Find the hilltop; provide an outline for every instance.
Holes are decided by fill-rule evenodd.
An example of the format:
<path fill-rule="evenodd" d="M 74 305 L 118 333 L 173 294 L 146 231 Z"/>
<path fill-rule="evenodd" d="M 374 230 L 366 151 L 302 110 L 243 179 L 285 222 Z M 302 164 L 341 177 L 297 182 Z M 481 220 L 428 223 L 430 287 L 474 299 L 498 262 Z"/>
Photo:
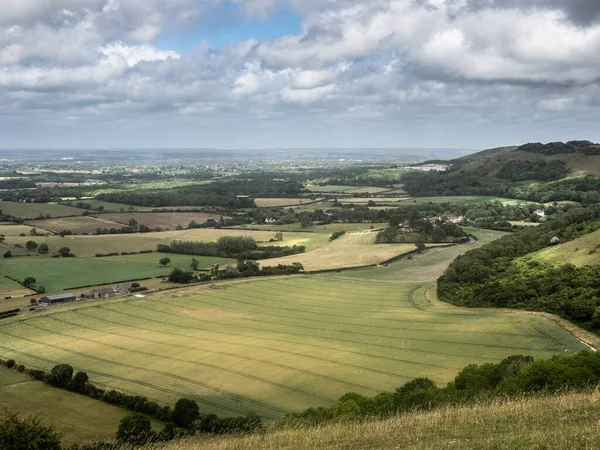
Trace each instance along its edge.
<path fill-rule="evenodd" d="M 404 188 L 413 196 L 444 195 L 493 195 L 542 202 L 570 200 L 589 204 L 599 202 L 597 192 L 600 187 L 600 145 L 587 141 L 543 143 L 530 143 L 515 147 L 504 147 L 487 150 L 457 159 L 448 162 L 448 170 L 444 172 L 414 173 L 406 175 Z"/>

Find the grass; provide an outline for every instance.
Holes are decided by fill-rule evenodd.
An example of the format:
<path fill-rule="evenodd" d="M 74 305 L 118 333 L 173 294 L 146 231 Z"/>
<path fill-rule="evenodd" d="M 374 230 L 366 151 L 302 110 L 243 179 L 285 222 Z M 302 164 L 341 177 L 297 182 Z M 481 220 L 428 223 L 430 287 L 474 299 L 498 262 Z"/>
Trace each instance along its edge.
<path fill-rule="evenodd" d="M 29 234 L 32 228 L 31 226 L 23 225 L 0 225 L 0 235 L 3 235 L 7 237 L 16 237 L 23 233 L 29 236 Z M 38 230 L 39 232 L 43 232 L 42 230 Z"/>
<path fill-rule="evenodd" d="M 221 216 L 217 214 L 204 213 L 200 212 L 169 212 L 165 213 L 161 212 L 131 213 L 126 212 L 124 213 L 111 213 L 98 215 L 98 219 L 116 222 L 123 224 L 127 224 L 131 218 L 135 219 L 139 224 L 144 224 L 152 229 L 159 227 L 164 229 L 168 228 L 174 230 L 179 225 L 186 228 L 190 222 L 194 221 L 200 224 L 210 219 L 218 221 Z M 124 226 L 119 224 L 119 227 Z"/>
<path fill-rule="evenodd" d="M 17 414 L 21 416 L 36 415 L 46 424 L 52 424 L 58 432 L 62 434 L 64 443 L 82 443 L 113 439 L 119 423 L 122 418 L 130 413 L 126 410 L 113 406 L 73 393 L 57 389 L 36 381 L 32 381 L 29 377 L 16 371 L 0 368 L 0 396 L 2 400 L 0 408 L 0 420 L 10 414 Z M 160 425 L 155 421 L 154 426 Z"/>
<path fill-rule="evenodd" d="M 0 299 L 4 299 L 6 297 L 17 297 L 27 295 L 34 292 L 25 288 L 21 285 L 1 275 L 0 276 Z M 0 310 L 7 309 L 13 309 L 11 308 L 3 308 L 2 305 L 5 300 L 0 300 Z M 2 270 L 6 267 L 6 263 L 3 261 L 0 267 Z"/>
<path fill-rule="evenodd" d="M 371 232 L 367 233 L 357 233 L 347 234 L 327 244 L 302 254 L 266 260 L 262 263 L 266 265 L 289 264 L 296 262 L 301 262 L 307 271 L 315 271 L 342 268 L 357 267 L 381 263 L 398 256 L 415 250 L 415 244 L 385 244 L 375 245 L 376 233 Z"/>
<path fill-rule="evenodd" d="M 256 198 L 254 201 L 257 207 L 282 207 L 295 205 L 299 205 L 307 203 L 314 203 L 314 201 L 309 198 Z"/>
<path fill-rule="evenodd" d="M 600 231 L 596 231 L 585 235 L 577 239 L 554 246 L 551 246 L 520 259 L 521 260 L 537 260 L 558 266 L 569 263 L 578 266 L 600 264 Z"/>
<path fill-rule="evenodd" d="M 97 228 L 115 228 L 119 229 L 124 225 L 88 216 L 81 216 L 79 217 L 71 217 L 28 221 L 27 224 L 30 228 L 33 227 L 42 230 L 48 230 L 57 233 L 59 233 L 64 230 L 70 230 L 71 232 L 79 234 L 84 233 L 94 233 Z"/>
<path fill-rule="evenodd" d="M 96 253 L 131 252 L 137 252 L 143 250 L 156 250 L 157 244 L 170 244 L 173 240 L 208 241 L 214 241 L 223 236 L 250 236 L 261 242 L 265 242 L 274 237 L 274 231 L 260 231 L 221 229 L 192 229 L 190 230 L 127 234 L 92 236 L 67 236 L 63 238 L 59 236 L 39 237 L 33 239 L 39 244 L 46 243 L 49 247 L 51 253 L 57 253 L 59 249 L 66 246 L 78 257 L 93 257 Z M 6 246 L 1 249 L 14 249 L 13 244 L 24 245 L 31 237 L 20 237 L 6 238 Z M 304 233 L 284 233 L 284 238 L 291 240 L 298 238 L 305 238 Z"/>
<path fill-rule="evenodd" d="M 540 358 L 579 351 L 586 348 L 569 333 L 546 319 L 518 312 L 510 315 L 500 311 L 470 311 L 437 304 L 431 297 L 433 284 L 351 281 L 312 276 L 297 276 L 235 281 L 152 294 L 142 299 L 129 298 L 51 308 L 48 312 L 0 322 L 0 358 L 13 358 L 24 365 L 47 369 L 57 363 L 69 363 L 79 370 L 85 370 L 94 382 L 170 404 L 182 396 L 194 397 L 203 411 L 235 416 L 253 410 L 265 417 L 273 417 L 314 406 L 330 405 L 345 392 L 353 391 L 372 396 L 384 390 L 391 390 L 416 377 L 427 376 L 441 383 L 449 381 L 467 364 L 497 361 L 516 352 Z"/>
<path fill-rule="evenodd" d="M 44 216 L 58 217 L 82 215 L 84 210 L 68 206 L 58 204 L 46 203 L 34 203 L 0 202 L 0 209 L 5 214 L 24 219 L 37 219 L 41 214 Z"/>
<path fill-rule="evenodd" d="M 466 252 L 482 246 L 504 235 L 500 232 L 463 227 L 466 232 L 477 236 L 478 240 L 471 244 L 465 244 L 448 247 L 429 248 L 422 254 L 414 254 L 411 259 L 406 258 L 390 264 L 386 267 L 378 267 L 346 272 L 339 274 L 333 274 L 329 276 L 361 280 L 403 282 L 409 281 L 428 282 L 434 282 L 445 270 L 450 263 L 458 256 Z"/>
<path fill-rule="evenodd" d="M 318 225 L 303 229 L 300 223 L 292 223 L 294 224 L 276 225 L 264 225 L 254 226 L 251 228 L 256 229 L 278 231 L 297 231 L 318 233 L 331 234 L 336 231 L 343 230 L 349 232 L 367 231 L 377 229 L 385 228 L 390 225 L 386 223 L 333 223 L 325 225 Z M 237 228 L 243 229 L 243 226 Z"/>
<path fill-rule="evenodd" d="M 600 399 L 599 392 L 586 393 L 570 393 L 556 396 L 525 398 L 457 407 L 448 407 L 428 412 L 411 413 L 380 421 L 342 423 L 303 429 L 274 430 L 261 435 L 187 439 L 157 447 L 162 450 L 213 450 L 294 449 L 301 450 L 324 449 L 390 449 L 435 450 L 447 448 L 456 449 L 511 450 L 548 449 L 566 450 L 570 449 L 595 449 L 598 445 L 600 410 L 597 406 Z"/>
<path fill-rule="evenodd" d="M 38 285 L 44 286 L 48 292 L 57 292 L 71 287 L 100 285 L 124 281 L 168 275 L 175 266 L 189 271 L 192 256 L 151 253 L 151 254 L 98 258 L 60 258 L 36 257 L 14 258 L 3 264 L 1 269 L 5 275 L 15 279 L 22 280 L 29 276 L 35 276 Z M 216 263 L 223 264 L 236 262 L 230 259 L 205 257 L 196 257 L 200 262 L 200 268 L 207 268 Z M 167 266 L 160 266 L 158 260 L 164 257 L 169 257 L 173 262 Z"/>

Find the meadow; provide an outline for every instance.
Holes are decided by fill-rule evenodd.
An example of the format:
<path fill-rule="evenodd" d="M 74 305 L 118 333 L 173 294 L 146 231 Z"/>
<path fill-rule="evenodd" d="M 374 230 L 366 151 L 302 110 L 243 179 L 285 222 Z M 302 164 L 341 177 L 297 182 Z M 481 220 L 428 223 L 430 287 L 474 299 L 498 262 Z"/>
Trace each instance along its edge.
<path fill-rule="evenodd" d="M 157 227 L 174 230 L 179 225 L 186 228 L 192 220 L 199 224 L 211 219 L 218 221 L 221 216 L 217 214 L 204 213 L 200 212 L 158 212 L 130 213 L 127 212 L 123 213 L 113 213 L 97 215 L 98 219 L 116 222 L 120 224 L 119 227 L 124 226 L 121 224 L 127 224 L 132 217 L 138 224 L 142 224 L 154 229 Z"/>
<path fill-rule="evenodd" d="M 385 267 L 368 268 L 331 274 L 327 276 L 368 281 L 378 281 L 401 282 L 411 281 L 424 282 L 435 282 L 444 272 L 448 266 L 456 257 L 469 251 L 480 247 L 501 237 L 505 234 L 501 232 L 464 227 L 465 232 L 475 235 L 479 240 L 469 244 L 464 244 L 448 247 L 444 246 L 429 248 L 422 254 L 415 254 L 392 263 Z"/>
<path fill-rule="evenodd" d="M 307 198 L 256 198 L 254 200 L 256 207 L 280 207 L 293 206 L 305 204 L 309 203 L 314 203 L 313 199 Z"/>
<path fill-rule="evenodd" d="M 32 228 L 31 226 L 23 225 L 0 225 L 0 236 L 2 235 L 6 237 L 15 237 L 19 236 L 24 233 L 28 236 Z M 43 233 L 43 230 L 38 230 L 38 232 Z"/>
<path fill-rule="evenodd" d="M 59 204 L 49 203 L 34 203 L 0 202 L 0 209 L 4 214 L 25 219 L 37 219 L 40 215 L 47 216 L 56 217 L 73 216 L 82 215 L 84 210 Z"/>
<path fill-rule="evenodd" d="M 583 350 L 585 346 L 566 331 L 544 318 L 523 313 L 506 314 L 500 311 L 473 311 L 434 304 L 431 299 L 432 284 L 353 281 L 311 276 L 296 276 L 226 282 L 152 294 L 142 299 L 113 300 L 54 308 L 40 315 L 8 319 L 0 324 L 0 355 L 30 366 L 46 369 L 57 363 L 69 363 L 76 369 L 86 371 L 94 383 L 142 395 L 160 402 L 173 403 L 181 396 L 193 397 L 204 411 L 230 416 L 254 411 L 265 417 L 275 417 L 312 406 L 331 405 L 343 393 L 353 391 L 372 396 L 384 390 L 391 390 L 416 377 L 429 377 L 440 383 L 448 382 L 466 364 L 491 362 L 516 353 L 542 358 Z"/>
<path fill-rule="evenodd" d="M 155 253 L 148 254 L 97 258 L 67 258 L 29 257 L 14 258 L 10 261 L 3 263 L 1 269 L 3 273 L 15 279 L 22 280 L 29 276 L 35 277 L 38 285 L 45 287 L 47 292 L 57 292 L 73 287 L 100 285 L 138 279 L 167 276 L 175 266 L 189 271 L 192 256 Z M 230 259 L 196 256 L 199 263 L 199 268 L 210 268 L 212 264 L 226 264 L 236 262 Z M 161 266 L 158 260 L 164 257 L 169 257 L 172 262 L 166 266 Z"/>
<path fill-rule="evenodd" d="M 25 288 L 21 285 L 1 275 L 0 276 L 0 298 L 11 297 L 15 297 L 27 295 L 34 292 Z M 4 262 L 0 262 L 0 270 L 2 270 L 5 266 Z M 0 307 L 0 311 L 5 308 Z"/>
<path fill-rule="evenodd" d="M 92 257 L 99 252 L 103 254 L 117 252 L 138 252 L 142 250 L 156 250 L 158 244 L 169 244 L 174 240 L 190 240 L 212 242 L 223 236 L 251 236 L 259 242 L 267 242 L 276 234 L 272 231 L 262 231 L 223 229 L 198 229 L 188 230 L 126 234 L 90 236 L 83 235 L 69 236 L 53 236 L 32 238 L 31 236 L 6 238 L 4 248 L 14 250 L 14 244 L 25 245 L 26 241 L 33 240 L 40 244 L 44 243 L 48 245 L 51 254 L 57 253 L 59 249 L 66 246 L 78 257 Z M 296 238 L 305 238 L 304 233 L 284 232 L 284 239 L 291 242 Z"/>
<path fill-rule="evenodd" d="M 33 220 L 26 222 L 30 229 L 33 227 L 38 229 L 51 231 L 55 233 L 59 233 L 65 229 L 77 234 L 86 233 L 90 234 L 95 232 L 97 228 L 115 228 L 119 229 L 124 225 L 110 221 L 87 216 L 80 216 L 78 217 L 69 217 L 49 219 L 39 220 Z"/>
<path fill-rule="evenodd" d="M 306 271 L 315 271 L 357 267 L 378 264 L 415 250 L 415 244 L 375 244 L 376 232 L 347 233 L 332 242 L 301 254 L 271 259 L 263 261 L 263 265 L 274 266 L 278 264 L 289 264 L 296 262 L 302 263 Z"/>
<path fill-rule="evenodd" d="M 600 264 L 600 231 L 596 231 L 585 235 L 577 239 L 554 246 L 549 247 L 521 258 L 518 260 L 525 261 L 537 260 L 558 266 L 569 263 L 577 266 L 592 265 Z"/>
<path fill-rule="evenodd" d="M 4 418 L 9 414 L 18 414 L 22 416 L 37 415 L 45 424 L 52 423 L 57 431 L 63 435 L 63 442 L 70 443 L 96 442 L 102 440 L 109 441 L 113 439 L 119 423 L 122 418 L 129 414 L 127 410 L 113 406 L 67 391 L 57 389 L 36 381 L 32 381 L 30 377 L 13 370 L 0 368 L 0 396 L 1 400 L 0 415 L 0 420 Z M 155 422 L 156 427 L 160 425 Z"/>

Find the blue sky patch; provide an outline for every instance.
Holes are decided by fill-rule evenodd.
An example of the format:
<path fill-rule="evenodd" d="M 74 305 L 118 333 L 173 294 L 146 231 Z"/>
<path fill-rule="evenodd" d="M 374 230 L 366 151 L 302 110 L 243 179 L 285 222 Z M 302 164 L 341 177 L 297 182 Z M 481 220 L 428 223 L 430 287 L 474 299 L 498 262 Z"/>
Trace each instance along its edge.
<path fill-rule="evenodd" d="M 264 40 L 287 35 L 298 35 L 301 31 L 301 19 L 292 12 L 285 9 L 280 9 L 271 14 L 268 19 L 247 18 L 242 16 L 237 5 L 228 4 L 211 15 L 210 20 L 205 20 L 195 26 L 196 29 L 179 32 L 171 31 L 166 32 L 158 38 L 157 45 L 163 50 L 172 50 L 182 53 L 189 53 L 202 40 L 208 41 L 211 49 L 218 50 L 251 39 Z"/>

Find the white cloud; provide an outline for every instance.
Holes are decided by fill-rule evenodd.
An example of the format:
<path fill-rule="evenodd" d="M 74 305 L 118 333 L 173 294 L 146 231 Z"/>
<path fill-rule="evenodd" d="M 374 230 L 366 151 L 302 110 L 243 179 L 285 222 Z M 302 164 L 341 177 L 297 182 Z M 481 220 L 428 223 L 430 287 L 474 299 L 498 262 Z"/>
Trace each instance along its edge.
<path fill-rule="evenodd" d="M 557 0 L 527 0 L 529 8 L 516 1 L 429 0 L 428 4 L 411 0 L 238 0 L 241 21 L 249 17 L 265 18 L 283 6 L 302 16 L 302 31 L 298 36 L 288 35 L 262 41 L 251 39 L 214 52 L 207 41 L 200 41 L 189 55 L 157 47 L 156 42 L 165 29 L 174 34 L 202 22 L 203 15 L 218 8 L 224 0 L 4 0 L 0 7 L 0 113 L 5 117 L 27 116 L 42 123 L 64 116 L 77 117 L 82 127 L 91 117 L 111 123 L 148 122 L 171 115 L 182 121 L 200 117 L 202 123 L 259 123 L 270 129 L 289 124 L 288 135 L 296 122 L 326 129 L 329 123 L 344 124 L 349 134 L 364 122 L 387 124 L 380 136 L 392 136 L 398 127 L 423 123 L 441 124 L 455 131 L 457 123 L 477 120 L 511 124 L 517 129 L 523 128 L 523 115 L 540 121 L 560 118 L 573 121 L 596 116 L 600 101 L 600 24 L 591 21 L 584 26 L 570 21 L 575 12 L 557 6 Z M 304 132 L 305 139 L 314 139 L 318 132 Z"/>

